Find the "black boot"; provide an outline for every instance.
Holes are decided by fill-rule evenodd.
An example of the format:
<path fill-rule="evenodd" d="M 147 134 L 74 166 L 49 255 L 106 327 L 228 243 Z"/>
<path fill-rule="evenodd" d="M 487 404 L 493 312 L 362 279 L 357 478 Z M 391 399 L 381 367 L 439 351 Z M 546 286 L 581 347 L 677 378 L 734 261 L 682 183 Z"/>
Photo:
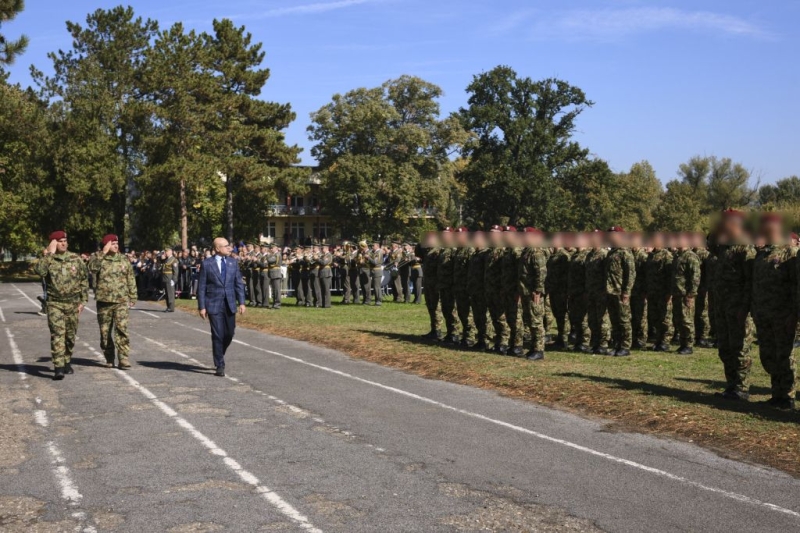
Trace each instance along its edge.
<path fill-rule="evenodd" d="M 526 354 L 526 359 L 530 360 L 531 361 L 536 361 L 543 360 L 545 357 L 543 352 L 539 351 L 531 351 Z"/>
<path fill-rule="evenodd" d="M 630 351 L 627 349 L 618 349 L 614 354 L 615 357 L 627 357 L 631 355 Z"/>
<path fill-rule="evenodd" d="M 505 345 L 500 345 L 497 351 L 499 354 L 504 356 L 508 355 L 509 347 Z"/>
<path fill-rule="evenodd" d="M 64 367 L 55 367 L 53 380 L 59 381 L 64 379 L 65 375 Z"/>
<path fill-rule="evenodd" d="M 73 367 L 72 369 L 71 363 L 67 363 L 64 368 L 64 373 L 67 374 L 73 374 L 75 373 Z"/>
<path fill-rule="evenodd" d="M 484 340 L 479 340 L 478 342 L 474 344 L 472 348 L 476 350 L 483 351 L 487 350 L 487 345 Z"/>
<path fill-rule="evenodd" d="M 692 348 L 687 346 L 683 346 L 676 352 L 680 355 L 691 355 L 693 354 L 693 350 Z"/>

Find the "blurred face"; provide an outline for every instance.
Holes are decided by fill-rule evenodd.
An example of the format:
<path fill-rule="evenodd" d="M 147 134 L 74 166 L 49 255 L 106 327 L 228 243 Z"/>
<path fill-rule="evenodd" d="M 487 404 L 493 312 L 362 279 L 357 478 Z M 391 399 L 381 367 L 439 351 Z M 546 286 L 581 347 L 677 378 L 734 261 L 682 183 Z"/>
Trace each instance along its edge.
<path fill-rule="evenodd" d="M 424 246 L 427 248 L 432 248 L 437 246 L 438 242 L 437 235 L 433 233 L 428 233 L 425 237 L 424 242 Z"/>
<path fill-rule="evenodd" d="M 217 255 L 220 255 L 224 257 L 231 255 L 232 247 L 226 239 L 222 238 L 218 238 L 214 240 L 214 249 Z"/>
<path fill-rule="evenodd" d="M 506 246 L 511 247 L 515 247 L 519 245 L 519 240 L 518 233 L 513 231 L 503 232 L 503 239 L 506 244 Z"/>
<path fill-rule="evenodd" d="M 173 252 L 171 248 L 167 248 L 164 253 L 165 253 L 165 257 L 167 257 L 168 258 L 173 256 Z"/>
<path fill-rule="evenodd" d="M 495 232 L 490 232 L 489 237 L 490 242 L 493 247 L 499 248 L 504 246 L 504 241 L 502 232 L 493 231 Z"/>
<path fill-rule="evenodd" d="M 456 233 L 456 245 L 462 247 L 467 246 L 469 239 L 469 234 L 466 232 L 460 232 Z"/>
<path fill-rule="evenodd" d="M 475 233 L 472 238 L 473 244 L 476 248 L 485 248 L 487 244 L 487 240 L 485 234 L 481 233 Z"/>
<path fill-rule="evenodd" d="M 57 242 L 56 249 L 56 253 L 62 254 L 66 252 L 68 248 L 68 242 L 67 238 L 62 238 L 64 239 L 59 239 Z"/>
<path fill-rule="evenodd" d="M 766 244 L 776 244 L 782 241 L 783 231 L 783 223 L 779 220 L 762 220 L 759 227 L 759 236 L 762 237 Z"/>
<path fill-rule="evenodd" d="M 651 235 L 651 244 L 654 249 L 660 249 L 664 247 L 664 238 L 662 234 L 658 232 Z"/>
<path fill-rule="evenodd" d="M 453 233 L 449 232 L 442 232 L 440 238 L 443 247 L 452 247 L 454 243 Z"/>
<path fill-rule="evenodd" d="M 742 237 L 744 230 L 743 221 L 740 217 L 728 216 L 721 221 L 721 227 L 722 233 L 729 241 L 737 241 Z"/>

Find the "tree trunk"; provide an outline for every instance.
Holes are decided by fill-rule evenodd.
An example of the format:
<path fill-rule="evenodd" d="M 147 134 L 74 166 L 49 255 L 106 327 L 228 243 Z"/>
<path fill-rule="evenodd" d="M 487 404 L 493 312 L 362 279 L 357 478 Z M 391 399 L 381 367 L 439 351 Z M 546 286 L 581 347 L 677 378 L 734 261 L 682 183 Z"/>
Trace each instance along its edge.
<path fill-rule="evenodd" d="M 180 179 L 180 210 L 181 242 L 182 251 L 183 250 L 188 248 L 188 212 L 186 194 L 186 183 L 185 179 Z"/>
<path fill-rule="evenodd" d="M 232 182 L 233 178 L 229 176 L 226 182 L 226 237 L 231 244 L 233 244 L 234 230 L 234 220 L 233 197 L 233 191 Z"/>

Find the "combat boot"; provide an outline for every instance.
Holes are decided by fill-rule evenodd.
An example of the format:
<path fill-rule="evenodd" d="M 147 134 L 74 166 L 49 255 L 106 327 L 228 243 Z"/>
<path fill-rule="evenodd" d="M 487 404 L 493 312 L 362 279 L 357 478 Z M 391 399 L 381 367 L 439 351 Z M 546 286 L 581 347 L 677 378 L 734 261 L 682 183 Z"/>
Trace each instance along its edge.
<path fill-rule="evenodd" d="M 644 346 L 638 341 L 634 341 L 632 344 L 631 348 L 634 350 L 640 350 L 644 348 Z"/>
<path fill-rule="evenodd" d="M 500 345 L 497 351 L 499 354 L 504 356 L 508 355 L 509 347 L 506 345 Z"/>
<path fill-rule="evenodd" d="M 552 349 L 561 351 L 566 349 L 566 344 L 563 339 L 564 338 L 556 338 L 554 342 L 552 344 Z"/>
<path fill-rule="evenodd" d="M 591 350 L 587 347 L 585 345 L 579 344 L 574 346 L 572 351 L 578 353 L 589 353 Z"/>
<path fill-rule="evenodd" d="M 472 347 L 475 350 L 485 351 L 488 348 L 486 343 L 482 340 L 477 341 Z"/>
<path fill-rule="evenodd" d="M 691 355 L 693 354 L 693 350 L 691 347 L 685 346 L 679 349 L 676 353 L 680 355 Z"/>
<path fill-rule="evenodd" d="M 738 401 L 748 401 L 750 396 L 748 392 L 738 391 L 732 388 L 727 388 L 724 392 L 720 393 L 716 393 L 715 396 L 720 397 L 724 399 Z"/>
<path fill-rule="evenodd" d="M 539 351 L 531 351 L 526 354 L 526 359 L 532 361 L 536 361 L 543 360 L 545 357 L 543 352 Z"/>
<path fill-rule="evenodd" d="M 65 367 L 64 368 L 64 373 L 67 374 L 73 374 L 75 373 L 73 367 L 72 369 L 71 363 L 66 363 Z"/>
<path fill-rule="evenodd" d="M 615 357 L 629 357 L 631 354 L 630 350 L 626 349 L 620 349 L 613 353 Z"/>
<path fill-rule="evenodd" d="M 795 409 L 795 399 L 791 398 L 774 398 L 774 397 L 762 403 L 772 407 L 781 410 L 790 410 L 790 411 Z"/>
<path fill-rule="evenodd" d="M 127 370 L 131 368 L 131 366 L 127 358 L 123 359 L 121 359 L 117 367 L 121 370 Z"/>
<path fill-rule="evenodd" d="M 518 357 L 522 357 L 524 352 L 522 347 L 512 347 L 511 350 L 512 355 Z"/>
<path fill-rule="evenodd" d="M 609 356 L 613 355 L 614 352 L 606 348 L 598 348 L 600 347 L 592 349 L 592 353 L 595 355 Z"/>
<path fill-rule="evenodd" d="M 58 380 L 63 380 L 65 376 L 64 367 L 55 367 L 54 372 L 53 380 L 60 381 Z"/>

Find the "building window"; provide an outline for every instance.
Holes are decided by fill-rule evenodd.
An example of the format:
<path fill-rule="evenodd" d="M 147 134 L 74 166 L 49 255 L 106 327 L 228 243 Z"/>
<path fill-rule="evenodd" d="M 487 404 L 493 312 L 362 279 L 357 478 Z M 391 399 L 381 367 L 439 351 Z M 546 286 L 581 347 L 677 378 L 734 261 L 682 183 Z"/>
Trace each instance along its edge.
<path fill-rule="evenodd" d="M 276 222 L 267 222 L 266 226 L 266 230 L 263 234 L 264 237 L 268 237 L 274 239 L 277 237 L 276 226 Z"/>
<path fill-rule="evenodd" d="M 331 227 L 328 223 L 322 222 L 324 223 L 313 223 L 313 238 L 320 240 L 325 240 L 331 238 Z"/>
<path fill-rule="evenodd" d="M 291 222 L 289 233 L 292 240 L 296 243 L 302 243 L 305 238 L 305 224 L 300 222 Z"/>
<path fill-rule="evenodd" d="M 304 207 L 304 197 L 302 196 L 293 196 L 290 198 L 291 202 L 291 206 L 294 207 Z"/>

